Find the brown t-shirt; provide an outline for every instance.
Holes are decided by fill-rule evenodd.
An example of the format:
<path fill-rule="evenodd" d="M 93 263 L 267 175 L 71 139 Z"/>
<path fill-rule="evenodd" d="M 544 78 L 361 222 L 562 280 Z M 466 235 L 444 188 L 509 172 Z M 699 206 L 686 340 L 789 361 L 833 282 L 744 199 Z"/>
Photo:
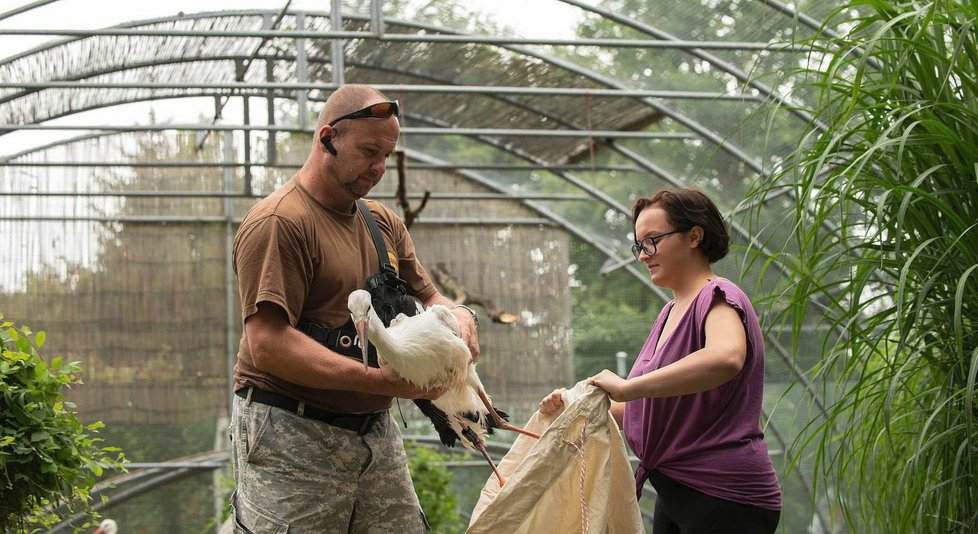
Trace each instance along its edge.
<path fill-rule="evenodd" d="M 332 328 L 340 327 L 350 318 L 346 300 L 351 292 L 364 286 L 367 277 L 380 270 L 376 250 L 362 215 L 355 209 L 350 213 L 339 213 L 318 202 L 294 178 L 258 203 L 248 212 L 235 237 L 233 251 L 234 268 L 238 279 L 243 321 L 255 313 L 259 302 L 271 302 L 285 310 L 293 327 L 301 320 Z M 234 389 L 250 386 L 284 395 L 326 410 L 348 413 L 358 413 L 388 409 L 392 397 L 355 392 L 305 387 L 263 372 L 255 368 L 246 335 L 243 331 L 234 372 Z M 414 296 L 425 302 L 436 293 L 436 288 L 415 255 L 415 248 L 404 224 L 390 209 L 376 201 L 364 201 L 376 220 L 392 263 Z"/>

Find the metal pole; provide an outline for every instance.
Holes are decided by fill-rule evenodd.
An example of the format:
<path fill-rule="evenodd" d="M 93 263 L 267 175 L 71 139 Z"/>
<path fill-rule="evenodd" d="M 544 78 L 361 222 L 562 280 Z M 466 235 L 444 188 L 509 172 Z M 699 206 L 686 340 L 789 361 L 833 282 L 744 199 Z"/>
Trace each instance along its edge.
<path fill-rule="evenodd" d="M 277 138 L 275 131 L 269 131 L 267 135 L 266 154 L 266 161 L 271 164 L 277 164 L 277 148 L 276 144 Z M 275 125 L 275 95 L 274 90 L 270 89 L 266 94 L 267 125 Z M 274 64 L 272 59 L 265 59 L 266 73 L 266 81 L 270 83 L 274 82 Z"/>
<path fill-rule="evenodd" d="M 385 22 L 383 16 L 383 8 L 384 0 L 371 0 L 370 11 L 371 20 L 370 24 L 373 34 L 378 38 L 383 36 L 385 31 Z"/>
<path fill-rule="evenodd" d="M 295 38 L 296 54 L 296 72 L 297 82 L 304 83 L 308 82 L 307 67 L 308 65 L 305 45 L 306 41 L 302 38 Z M 296 93 L 298 112 L 298 121 L 300 129 L 306 130 L 308 126 L 307 93 L 304 89 L 298 89 Z M 296 21 L 297 27 L 300 31 L 305 29 L 305 18 L 302 12 L 296 14 Z"/>
<path fill-rule="evenodd" d="M 812 51 L 811 46 L 803 44 L 756 42 L 641 39 L 595 38 L 517 38 L 488 35 L 446 34 L 413 34 L 391 33 L 378 38 L 370 31 L 348 31 L 230 30 L 159 29 L 137 28 L 111 28 L 82 30 L 62 28 L 29 29 L 19 28 L 1 28 L 0 36 L 54 36 L 77 37 L 111 36 L 126 37 L 216 37 L 271 38 L 352 39 L 370 39 L 386 42 L 481 44 L 495 45 L 558 46 L 580 47 L 584 46 L 622 48 L 714 50 L 742 51 L 751 50 L 779 53 L 807 53 Z M 358 20 L 364 17 L 350 17 Z"/>
<path fill-rule="evenodd" d="M 713 91 L 621 89 L 605 88 L 483 86 L 417 85 L 371 84 L 377 89 L 383 92 L 426 94 L 475 94 L 492 96 L 509 95 L 550 96 L 626 97 L 689 100 L 730 101 L 763 101 L 764 97 L 743 93 L 730 93 Z M 332 83 L 288 82 L 274 82 L 273 75 L 267 74 L 265 83 L 240 81 L 222 83 L 196 82 L 70 81 L 52 80 L 48 81 L 0 80 L 0 89 L 70 89 L 74 90 L 93 89 L 148 89 L 152 90 L 193 89 L 241 92 L 249 91 L 256 95 L 263 90 L 274 99 L 274 90 L 313 90 L 332 91 L 338 86 Z M 270 65 L 272 58 L 265 60 Z"/>
<path fill-rule="evenodd" d="M 344 57 L 344 41 L 341 39 L 331 39 L 331 53 L 332 75 L 333 82 L 338 86 L 344 83 L 345 60 Z M 342 0 L 332 0 L 330 15 L 331 24 L 334 31 L 343 31 Z"/>
<path fill-rule="evenodd" d="M 6 12 L 0 13 L 0 20 L 8 18 L 44 5 L 46 5 L 54 2 L 58 0 L 39 0 L 23 6 L 18 7 Z"/>
<path fill-rule="evenodd" d="M 625 351 L 620 351 L 616 353 L 617 370 L 617 374 L 622 377 L 626 377 L 628 372 L 627 367 L 627 355 Z"/>
<path fill-rule="evenodd" d="M 490 128 L 417 127 L 407 126 L 400 129 L 402 134 L 427 135 L 541 137 L 579 138 L 586 137 L 618 139 L 643 139 L 681 141 L 701 139 L 698 134 L 691 132 L 667 132 L 600 130 L 514 129 Z M 177 131 L 181 130 L 200 131 L 252 131 L 256 130 L 307 133 L 315 133 L 311 130 L 291 127 L 266 125 L 226 124 L 163 124 L 141 125 L 78 124 L 71 125 L 52 124 L 25 124 L 21 125 L 0 126 L 0 134 L 21 130 L 83 131 L 92 130 L 123 132 L 158 131 Z"/>
<path fill-rule="evenodd" d="M 252 192 L 252 184 L 253 178 L 252 174 L 251 153 L 251 130 L 246 130 L 242 132 L 244 137 L 243 150 L 244 172 L 244 195 L 251 196 Z M 250 126 L 250 96 L 244 95 L 242 99 L 243 103 L 243 122 L 245 126 Z"/>
<path fill-rule="evenodd" d="M 226 303 L 226 352 L 228 379 L 228 417 L 233 406 L 234 390 L 233 372 L 236 359 L 235 338 L 234 334 L 238 315 L 234 308 L 234 294 L 235 288 L 232 256 L 234 232 L 233 206 L 232 197 L 228 196 L 224 201 L 224 209 L 226 218 L 225 233 L 225 281 Z M 224 157 L 226 161 L 233 161 L 233 132 L 225 131 L 223 136 L 224 142 Z M 225 167 L 223 174 L 224 188 L 226 193 L 231 193 L 233 188 L 233 172 L 231 167 Z"/>

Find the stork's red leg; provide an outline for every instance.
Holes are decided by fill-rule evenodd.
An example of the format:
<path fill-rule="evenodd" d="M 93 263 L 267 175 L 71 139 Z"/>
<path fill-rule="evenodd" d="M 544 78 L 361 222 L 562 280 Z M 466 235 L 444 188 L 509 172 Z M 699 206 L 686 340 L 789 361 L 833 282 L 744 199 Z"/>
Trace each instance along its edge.
<path fill-rule="evenodd" d="M 489 455 L 481 439 L 474 443 L 474 444 L 488 462 L 492 469 L 499 482 L 500 488 L 505 484 L 505 480 L 499 471 L 497 467 L 492 459 Z"/>
<path fill-rule="evenodd" d="M 484 390 L 477 387 L 479 396 L 489 412 L 490 417 L 492 417 L 496 427 L 499 428 L 517 432 L 535 439 L 539 439 L 540 435 L 534 433 L 508 423 L 500 417 L 493 407 L 490 400 Z"/>

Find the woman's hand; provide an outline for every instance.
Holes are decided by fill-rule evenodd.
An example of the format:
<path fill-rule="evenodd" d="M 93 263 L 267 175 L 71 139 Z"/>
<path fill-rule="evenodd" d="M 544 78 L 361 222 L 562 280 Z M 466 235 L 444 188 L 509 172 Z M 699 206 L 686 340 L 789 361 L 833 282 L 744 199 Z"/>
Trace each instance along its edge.
<path fill-rule="evenodd" d="M 562 397 L 562 393 L 566 391 L 563 387 L 555 390 L 541 401 L 538 409 L 541 415 L 550 415 L 560 410 L 565 406 Z"/>
<path fill-rule="evenodd" d="M 630 400 L 626 395 L 626 388 L 628 381 L 622 378 L 612 371 L 606 369 L 588 379 L 587 383 L 599 387 L 607 392 L 612 401 L 623 402 Z"/>

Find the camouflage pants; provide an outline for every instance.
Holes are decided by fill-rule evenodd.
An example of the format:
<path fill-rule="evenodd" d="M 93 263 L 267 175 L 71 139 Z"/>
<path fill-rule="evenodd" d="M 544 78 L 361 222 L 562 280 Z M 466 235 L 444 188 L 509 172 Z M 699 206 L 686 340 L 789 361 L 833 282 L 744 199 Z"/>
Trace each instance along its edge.
<path fill-rule="evenodd" d="M 290 533 L 340 534 L 344 533 L 399 534 L 424 533 L 427 528 L 408 470 L 400 431 L 389 415 L 378 420 L 369 433 L 360 436 L 354 431 L 339 428 L 283 410 L 235 396 L 230 430 L 232 460 L 236 489 L 231 501 L 235 533 Z"/>

